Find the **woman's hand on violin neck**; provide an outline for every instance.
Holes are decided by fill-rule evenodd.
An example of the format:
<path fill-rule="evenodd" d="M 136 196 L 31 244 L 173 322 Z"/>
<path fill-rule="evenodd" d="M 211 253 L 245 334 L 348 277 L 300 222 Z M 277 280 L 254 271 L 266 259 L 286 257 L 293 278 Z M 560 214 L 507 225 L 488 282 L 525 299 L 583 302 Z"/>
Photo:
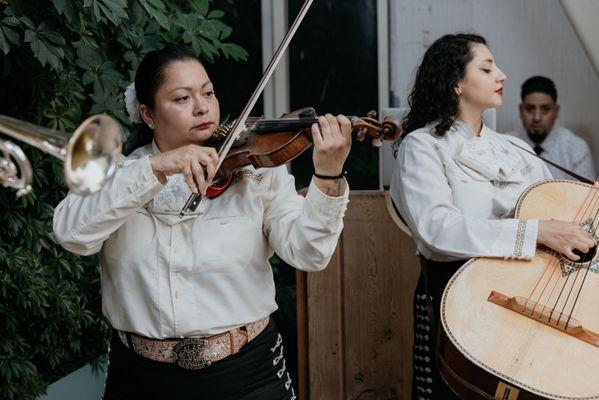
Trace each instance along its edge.
<path fill-rule="evenodd" d="M 218 154 L 214 148 L 190 144 L 150 157 L 153 172 L 162 183 L 161 176 L 168 176 L 179 173 L 183 174 L 186 181 L 192 192 L 205 195 L 208 184 L 214 178 L 218 161 Z"/>
<path fill-rule="evenodd" d="M 550 220 L 539 221 L 537 242 L 546 246 L 566 256 L 571 260 L 576 261 L 581 258 L 577 255 L 572 250 L 577 249 L 583 253 L 586 253 L 597 244 L 592 235 L 576 223 Z"/>
<path fill-rule="evenodd" d="M 352 128 L 351 123 L 348 118 L 342 115 L 335 116 L 327 114 L 318 118 L 319 122 L 312 125 L 311 131 L 314 144 L 313 159 L 315 172 L 321 175 L 331 176 L 335 176 L 342 173 L 344 164 L 349 154 L 351 146 L 351 136 Z"/>

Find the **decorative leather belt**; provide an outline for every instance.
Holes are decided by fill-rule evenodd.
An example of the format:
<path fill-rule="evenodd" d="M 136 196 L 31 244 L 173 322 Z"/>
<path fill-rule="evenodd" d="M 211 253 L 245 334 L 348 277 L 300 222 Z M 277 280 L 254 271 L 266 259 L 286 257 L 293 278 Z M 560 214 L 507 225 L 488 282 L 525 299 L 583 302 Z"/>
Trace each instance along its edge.
<path fill-rule="evenodd" d="M 226 332 L 209 337 L 199 338 L 167 339 L 154 339 L 123 331 L 118 331 L 118 336 L 123 344 L 137 354 L 152 360 L 167 363 L 175 363 L 185 369 L 198 370 L 208 366 L 231 355 L 238 353 L 243 346 L 261 333 L 269 323 L 269 316 L 260 320 Z"/>

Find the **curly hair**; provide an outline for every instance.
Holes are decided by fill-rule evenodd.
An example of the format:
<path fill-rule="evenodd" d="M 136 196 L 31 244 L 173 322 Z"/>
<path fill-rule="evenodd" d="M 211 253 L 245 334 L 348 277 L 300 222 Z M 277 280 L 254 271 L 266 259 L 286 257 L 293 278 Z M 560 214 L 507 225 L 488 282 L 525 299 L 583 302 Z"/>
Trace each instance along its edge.
<path fill-rule="evenodd" d="M 427 50 L 417 71 L 414 85 L 408 99 L 410 110 L 402 122 L 403 130 L 407 134 L 434 121 L 439 121 L 435 127 L 435 134 L 442 136 L 454 123 L 459 111 L 459 99 L 455 89 L 456 85 L 464 78 L 467 64 L 472 60 L 471 45 L 477 43 L 486 45 L 486 41 L 483 37 L 473 34 L 459 33 L 446 35 L 436 40 Z"/>

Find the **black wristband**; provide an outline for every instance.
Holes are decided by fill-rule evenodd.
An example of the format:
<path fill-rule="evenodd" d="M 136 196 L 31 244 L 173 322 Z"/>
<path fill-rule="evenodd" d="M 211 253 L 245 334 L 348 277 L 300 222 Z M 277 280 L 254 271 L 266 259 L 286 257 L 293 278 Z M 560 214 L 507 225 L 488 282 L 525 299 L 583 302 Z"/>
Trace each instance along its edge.
<path fill-rule="evenodd" d="M 329 180 L 335 180 L 343 178 L 347 173 L 347 171 L 344 171 L 340 174 L 335 176 L 323 175 L 314 172 L 314 176 L 320 179 Z"/>

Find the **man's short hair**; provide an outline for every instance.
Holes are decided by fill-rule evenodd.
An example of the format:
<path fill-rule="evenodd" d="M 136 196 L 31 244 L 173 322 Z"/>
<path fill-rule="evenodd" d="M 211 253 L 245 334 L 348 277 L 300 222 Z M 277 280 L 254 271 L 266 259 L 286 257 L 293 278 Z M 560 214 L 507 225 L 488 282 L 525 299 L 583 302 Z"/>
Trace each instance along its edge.
<path fill-rule="evenodd" d="M 554 82 L 550 79 L 546 77 L 542 76 L 533 76 L 524 82 L 521 87 L 521 100 L 524 101 L 524 98 L 529 94 L 537 92 L 545 93 L 552 97 L 555 103 L 557 100 L 557 91 Z"/>

